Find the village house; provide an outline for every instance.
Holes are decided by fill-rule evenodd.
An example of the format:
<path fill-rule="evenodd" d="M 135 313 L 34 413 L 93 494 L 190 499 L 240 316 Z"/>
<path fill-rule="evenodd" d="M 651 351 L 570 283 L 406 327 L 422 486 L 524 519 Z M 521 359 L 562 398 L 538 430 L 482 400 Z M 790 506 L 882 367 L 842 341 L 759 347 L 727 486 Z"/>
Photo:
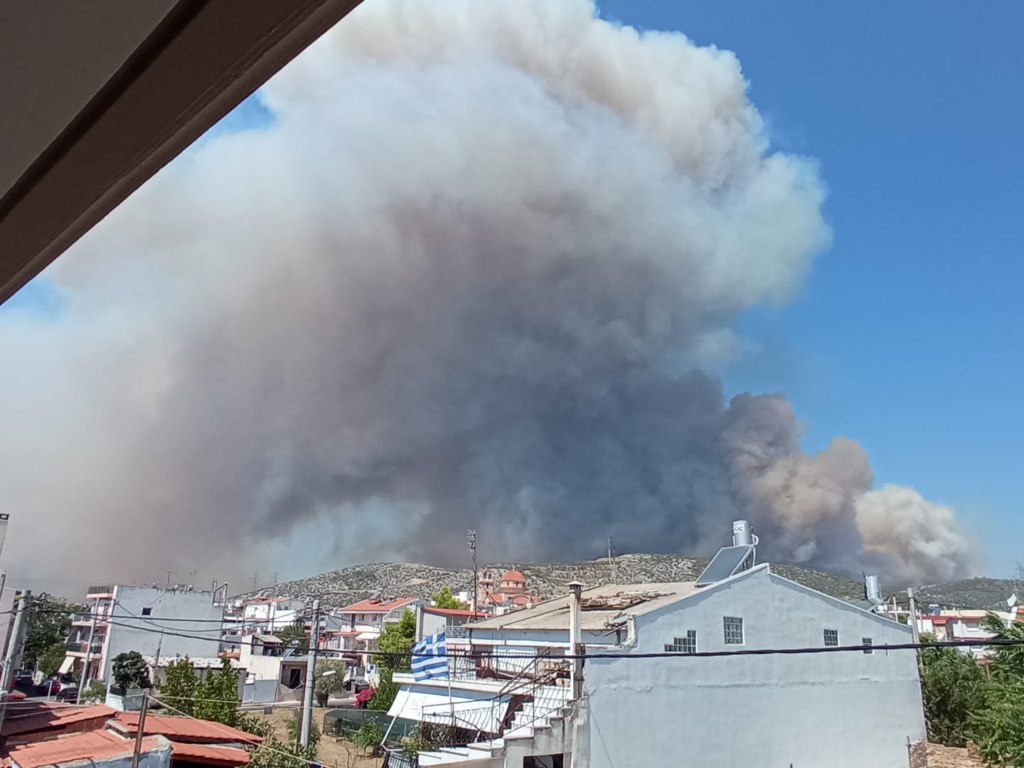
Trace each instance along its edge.
<path fill-rule="evenodd" d="M 926 738 L 915 651 L 888 650 L 885 646 L 911 642 L 911 628 L 877 614 L 872 608 L 849 604 L 783 578 L 766 564 L 756 565 L 748 527 L 740 524 L 733 546 L 724 548 L 696 582 L 575 587 L 573 594 L 470 625 L 472 639 L 447 641 L 447 675 L 441 679 L 396 673 L 401 688 L 390 715 L 445 727 L 446 744 L 418 754 L 419 767 L 454 763 L 491 768 L 579 767 L 628 768 L 678 764 L 681 752 L 697 756 L 705 768 L 757 765 L 905 768 L 908 744 Z M 759 654 L 774 649 L 826 649 L 846 646 L 851 650 L 797 654 Z"/>

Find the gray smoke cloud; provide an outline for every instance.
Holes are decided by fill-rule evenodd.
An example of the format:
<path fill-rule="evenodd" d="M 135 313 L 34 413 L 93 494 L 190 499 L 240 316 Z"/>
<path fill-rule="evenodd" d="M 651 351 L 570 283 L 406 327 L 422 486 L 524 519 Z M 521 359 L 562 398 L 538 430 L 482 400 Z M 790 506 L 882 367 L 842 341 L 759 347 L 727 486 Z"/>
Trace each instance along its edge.
<path fill-rule="evenodd" d="M 823 187 L 813 161 L 773 151 L 734 54 L 696 46 L 680 34 L 642 33 L 602 21 L 587 1 L 375 0 L 361 7 L 269 83 L 261 94 L 276 118 L 270 127 L 211 139 L 166 169 L 57 262 L 47 275 L 63 293 L 66 306 L 54 316 L 10 311 L 0 318 L 0 358 L 11 364 L 0 383 L 0 451 L 5 501 L 19 516 L 23 540 L 47 540 L 47 569 L 145 579 L 169 569 L 238 574 L 276 567 L 265 558 L 288 556 L 291 570 L 313 570 L 296 532 L 336 558 L 396 555 L 444 563 L 463 557 L 462 530 L 476 526 L 489 556 L 523 560 L 597 555 L 612 534 L 621 550 L 708 553 L 726 541 L 731 518 L 752 519 L 768 557 L 849 572 L 868 567 L 900 581 L 929 581 L 966 574 L 974 562 L 973 542 L 957 532 L 952 512 L 895 485 L 875 490 L 868 458 L 857 442 L 840 438 L 814 456 L 800 450 L 800 425 L 782 395 L 742 395 L 726 403 L 713 371 L 739 349 L 732 321 L 752 305 L 784 303 L 793 296 L 831 235 L 821 217 Z"/>

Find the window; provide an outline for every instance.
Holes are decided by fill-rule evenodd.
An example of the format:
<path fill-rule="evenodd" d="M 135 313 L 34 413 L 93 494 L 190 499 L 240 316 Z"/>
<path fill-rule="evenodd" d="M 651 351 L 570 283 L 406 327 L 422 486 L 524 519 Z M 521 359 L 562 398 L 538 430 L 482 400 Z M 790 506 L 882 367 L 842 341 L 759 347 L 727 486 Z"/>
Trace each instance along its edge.
<path fill-rule="evenodd" d="M 723 621 L 724 629 L 724 640 L 725 644 L 740 645 L 744 644 L 743 627 L 743 619 L 740 617 L 724 617 Z"/>
<path fill-rule="evenodd" d="M 523 760 L 523 768 L 563 768 L 563 754 L 553 754 L 555 755 L 535 756 L 526 756 Z"/>
<path fill-rule="evenodd" d="M 867 655 L 873 655 L 873 642 L 872 638 L 868 637 L 864 637 L 862 640 L 862 644 L 864 647 L 863 653 Z"/>
<path fill-rule="evenodd" d="M 830 629 L 823 629 L 824 637 L 824 645 L 827 647 L 838 647 L 839 643 L 839 637 L 838 630 Z"/>
<path fill-rule="evenodd" d="M 684 638 L 675 637 L 672 644 L 665 644 L 665 652 L 675 653 L 692 654 L 697 653 L 697 633 L 693 630 L 688 630 Z"/>
<path fill-rule="evenodd" d="M 152 607 L 145 607 L 143 608 L 142 609 L 142 615 L 145 616 L 150 616 L 152 611 Z"/>

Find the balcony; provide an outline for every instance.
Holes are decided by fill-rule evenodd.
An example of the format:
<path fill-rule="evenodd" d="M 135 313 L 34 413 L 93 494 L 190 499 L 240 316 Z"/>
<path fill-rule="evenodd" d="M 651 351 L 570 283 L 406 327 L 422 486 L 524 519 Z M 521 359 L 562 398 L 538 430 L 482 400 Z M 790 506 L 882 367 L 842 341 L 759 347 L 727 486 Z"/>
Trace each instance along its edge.
<path fill-rule="evenodd" d="M 113 597 L 114 585 L 95 585 L 88 587 L 86 595 L 87 599 L 92 599 L 108 597 Z"/>
<path fill-rule="evenodd" d="M 88 648 L 88 643 L 80 641 L 68 641 L 66 644 L 66 650 L 69 654 L 85 656 Z M 89 652 L 92 655 L 98 655 L 102 653 L 103 644 L 94 644 Z"/>
<path fill-rule="evenodd" d="M 448 624 L 445 628 L 445 634 L 446 638 L 465 638 L 469 637 L 469 630 L 467 626 L 463 625 L 456 625 Z"/>

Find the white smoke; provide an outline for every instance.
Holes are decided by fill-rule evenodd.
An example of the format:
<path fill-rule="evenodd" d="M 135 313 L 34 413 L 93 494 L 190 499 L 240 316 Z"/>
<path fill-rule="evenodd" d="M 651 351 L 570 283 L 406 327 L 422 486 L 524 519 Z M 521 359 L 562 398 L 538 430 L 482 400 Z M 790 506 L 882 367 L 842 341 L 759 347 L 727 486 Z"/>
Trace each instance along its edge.
<path fill-rule="evenodd" d="M 751 306 L 790 299 L 830 236 L 819 212 L 824 193 L 814 162 L 772 151 L 734 55 L 696 46 L 679 34 L 642 33 L 603 22 L 587 1 L 376 0 L 365 4 L 268 84 L 262 95 L 276 116 L 272 127 L 213 139 L 166 169 L 69 252 L 47 273 L 65 295 L 66 310 L 54 319 L 16 312 L 0 317 L 0 358 L 13 363 L 0 382 L 0 453 L 6 502 L 24 518 L 23 536 L 49 537 L 53 566 L 148 578 L 155 568 L 248 568 L 268 543 L 314 525 L 319 539 L 366 559 L 390 551 L 439 561 L 455 557 L 465 526 L 477 526 L 501 558 L 592 556 L 608 534 L 631 550 L 708 551 L 724 541 L 732 517 L 751 518 L 771 556 L 853 572 L 866 564 L 905 580 L 964 573 L 971 563 L 951 515 L 927 514 L 908 526 L 871 492 L 873 477 L 862 448 L 842 437 L 814 457 L 799 450 L 800 427 L 783 397 L 744 395 L 724 405 L 720 384 L 697 368 L 734 350 L 733 318 Z M 388 536 L 366 533 L 387 518 Z"/>

